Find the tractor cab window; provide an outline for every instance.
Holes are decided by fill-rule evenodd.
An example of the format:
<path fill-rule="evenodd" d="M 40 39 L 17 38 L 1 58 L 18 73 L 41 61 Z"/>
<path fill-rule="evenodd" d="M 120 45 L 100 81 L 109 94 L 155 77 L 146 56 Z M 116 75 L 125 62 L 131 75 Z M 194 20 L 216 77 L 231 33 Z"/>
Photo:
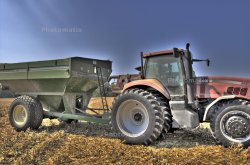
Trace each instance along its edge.
<path fill-rule="evenodd" d="M 151 78 L 158 79 L 169 91 L 171 95 L 183 95 L 184 93 L 184 80 L 180 59 L 172 56 L 170 55 L 160 55 L 162 56 L 157 56 L 148 58 L 146 66 L 146 73 L 145 71 L 146 78 Z"/>

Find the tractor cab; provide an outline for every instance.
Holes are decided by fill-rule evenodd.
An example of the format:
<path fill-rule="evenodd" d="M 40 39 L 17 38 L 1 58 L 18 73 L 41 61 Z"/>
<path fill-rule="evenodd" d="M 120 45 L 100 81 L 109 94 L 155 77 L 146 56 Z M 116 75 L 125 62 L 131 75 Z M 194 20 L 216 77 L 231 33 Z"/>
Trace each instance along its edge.
<path fill-rule="evenodd" d="M 203 60 L 193 59 L 190 51 L 189 50 L 189 44 L 186 45 L 186 50 L 174 48 L 175 49 L 169 50 L 156 52 L 142 55 L 142 58 L 144 58 L 145 63 L 143 67 L 142 76 L 145 79 L 156 79 L 166 88 L 169 93 L 172 100 L 177 100 L 179 101 L 187 99 L 188 103 L 191 104 L 194 102 L 194 98 L 193 85 L 195 82 L 194 78 L 195 74 L 192 65 L 193 62 L 206 61 L 209 66 L 209 60 Z"/>
<path fill-rule="evenodd" d="M 145 56 L 146 59 L 144 67 L 145 67 L 144 76 L 145 79 L 156 79 L 163 84 L 164 87 L 168 89 L 169 93 L 172 95 L 184 95 L 185 91 L 185 71 L 182 60 L 182 57 L 178 55 L 178 56 L 174 55 L 174 53 L 170 51 L 169 52 L 168 54 L 164 54 L 150 55 Z"/>

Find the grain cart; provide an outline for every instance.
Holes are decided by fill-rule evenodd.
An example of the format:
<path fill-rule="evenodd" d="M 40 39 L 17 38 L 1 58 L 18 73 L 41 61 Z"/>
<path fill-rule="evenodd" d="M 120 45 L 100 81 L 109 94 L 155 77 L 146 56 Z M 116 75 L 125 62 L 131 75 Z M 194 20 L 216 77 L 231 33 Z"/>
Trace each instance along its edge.
<path fill-rule="evenodd" d="M 118 132 L 127 143 L 140 144 L 149 144 L 154 143 L 162 134 L 163 136 L 172 129 L 185 128 L 195 128 L 202 122 L 210 122 L 212 132 L 217 141 L 223 145 L 228 146 L 232 144 L 241 144 L 244 146 L 250 146 L 250 93 L 249 88 L 250 82 L 250 78 L 218 77 L 195 77 L 192 66 L 193 62 L 206 61 L 209 66 L 209 59 L 205 60 L 193 59 L 189 50 L 189 44 L 186 44 L 186 50 L 175 48 L 171 50 L 162 51 L 145 54 L 141 53 L 141 80 L 136 80 L 125 84 L 121 94 L 114 100 L 111 111 L 111 120 L 112 128 Z"/>
<path fill-rule="evenodd" d="M 90 109 L 94 115 L 91 115 L 85 112 L 92 94 L 99 85 L 104 110 L 108 111 L 108 105 L 105 96 L 104 85 L 111 73 L 111 61 L 108 61 L 76 57 L 71 58 L 55 60 L 32 62 L 9 64 L 0 64 L 0 83 L 3 88 L 7 88 L 14 93 L 17 97 L 12 103 L 9 108 L 9 119 L 12 126 L 18 131 L 24 131 L 29 128 L 36 129 L 40 126 L 43 118 L 58 118 L 64 121 L 69 122 L 75 120 L 80 120 L 92 122 L 103 123 L 103 124 L 108 123 L 108 117 L 107 112 L 102 115 L 98 114 L 98 109 Z"/>

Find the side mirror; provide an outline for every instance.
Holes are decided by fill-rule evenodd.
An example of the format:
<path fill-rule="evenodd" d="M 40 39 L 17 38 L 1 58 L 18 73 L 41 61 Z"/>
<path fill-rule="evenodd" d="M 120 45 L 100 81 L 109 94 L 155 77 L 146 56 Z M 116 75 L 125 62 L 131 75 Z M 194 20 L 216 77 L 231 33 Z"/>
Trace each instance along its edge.
<path fill-rule="evenodd" d="M 195 62 L 201 62 L 206 61 L 207 63 L 208 68 L 210 65 L 210 60 L 208 59 L 204 60 L 198 59 L 192 59 L 192 63 Z"/>
<path fill-rule="evenodd" d="M 187 43 L 186 46 L 186 50 L 189 51 L 190 43 Z"/>
<path fill-rule="evenodd" d="M 140 66 L 138 67 L 136 67 L 135 70 L 139 71 L 139 76 L 140 74 L 141 78 L 143 78 L 142 71 L 142 67 Z"/>
<path fill-rule="evenodd" d="M 207 64 L 208 68 L 210 65 L 210 61 L 211 60 L 207 59 Z"/>
<path fill-rule="evenodd" d="M 141 66 L 137 67 L 134 69 L 140 72 L 142 68 Z"/>

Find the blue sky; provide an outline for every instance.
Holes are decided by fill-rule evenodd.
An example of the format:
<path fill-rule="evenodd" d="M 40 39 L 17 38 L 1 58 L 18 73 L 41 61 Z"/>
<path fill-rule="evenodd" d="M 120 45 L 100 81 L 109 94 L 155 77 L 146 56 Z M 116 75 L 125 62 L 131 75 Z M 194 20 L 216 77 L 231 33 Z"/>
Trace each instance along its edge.
<path fill-rule="evenodd" d="M 216 0 L 205 1 L 195 0 L 159 0 L 155 1 L 151 0 L 107 0 L 103 1 L 99 0 L 45 0 L 41 1 L 27 0 L 0 0 L 0 62 L 3 63 L 64 58 L 71 56 L 79 56 L 104 59 L 109 59 L 113 61 L 113 74 L 126 73 L 133 73 L 136 66 L 140 65 L 140 60 L 139 55 L 140 51 L 149 52 L 177 47 L 184 48 L 187 41 L 191 43 L 191 49 L 195 58 L 210 58 L 211 62 L 211 67 L 206 67 L 205 63 L 194 64 L 194 67 L 198 75 L 221 75 L 243 77 L 250 77 L 250 52 L 250 1 L 244 0 Z M 60 29 L 65 28 L 69 29 L 76 28 L 81 29 L 81 32 L 42 32 L 43 27 Z"/>

